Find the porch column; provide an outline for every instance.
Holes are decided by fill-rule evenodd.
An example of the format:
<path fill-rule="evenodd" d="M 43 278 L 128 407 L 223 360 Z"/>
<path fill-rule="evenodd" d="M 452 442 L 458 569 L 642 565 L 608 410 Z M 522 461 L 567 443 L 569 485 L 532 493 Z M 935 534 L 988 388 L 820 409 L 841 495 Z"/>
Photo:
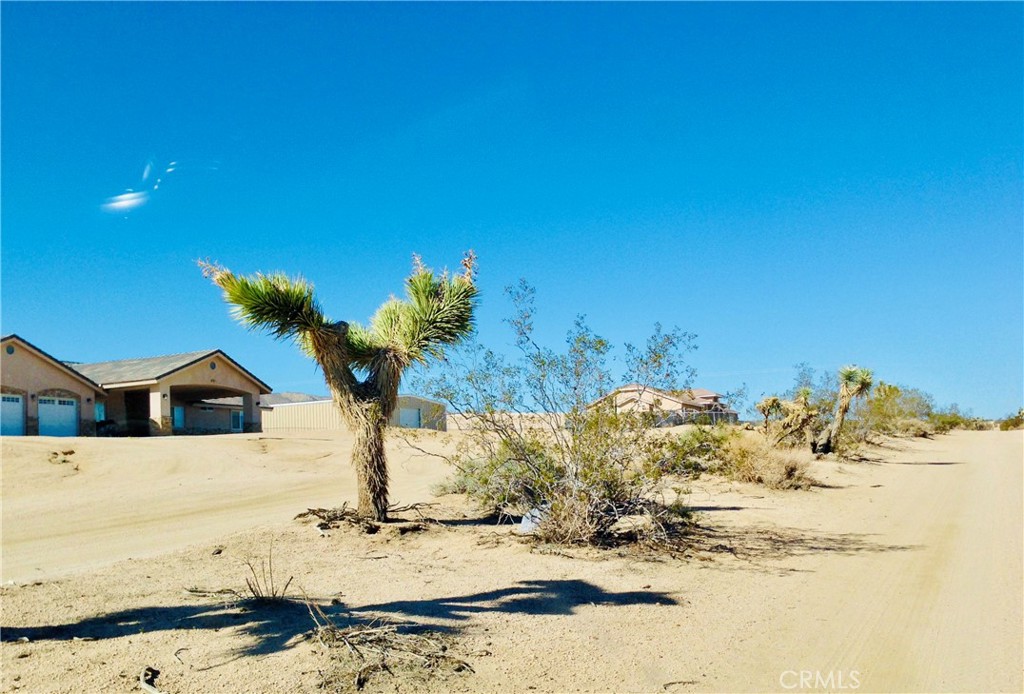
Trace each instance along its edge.
<path fill-rule="evenodd" d="M 153 385 L 150 391 L 150 429 L 151 435 L 172 435 L 173 427 L 171 412 L 170 386 Z"/>
<path fill-rule="evenodd" d="M 258 394 L 246 393 L 242 394 L 243 412 L 243 430 L 246 432 L 261 432 L 261 412 L 258 406 Z"/>

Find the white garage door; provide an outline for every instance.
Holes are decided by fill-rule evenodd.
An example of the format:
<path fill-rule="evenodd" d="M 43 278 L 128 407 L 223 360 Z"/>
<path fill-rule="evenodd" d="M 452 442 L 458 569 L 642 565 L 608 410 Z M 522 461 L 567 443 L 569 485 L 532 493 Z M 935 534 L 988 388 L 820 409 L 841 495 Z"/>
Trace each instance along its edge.
<path fill-rule="evenodd" d="M 420 408 L 401 408 L 399 415 L 399 426 L 405 428 L 419 428 L 421 424 Z"/>
<path fill-rule="evenodd" d="M 78 421 L 77 404 L 75 400 L 59 398 L 48 398 L 44 397 L 38 400 L 39 434 L 43 436 L 76 436 L 78 432 Z"/>
<path fill-rule="evenodd" d="M 0 409 L 0 435 L 10 436 L 11 435 L 24 435 L 24 405 L 22 395 L 12 395 L 4 394 L 2 397 L 2 409 Z"/>

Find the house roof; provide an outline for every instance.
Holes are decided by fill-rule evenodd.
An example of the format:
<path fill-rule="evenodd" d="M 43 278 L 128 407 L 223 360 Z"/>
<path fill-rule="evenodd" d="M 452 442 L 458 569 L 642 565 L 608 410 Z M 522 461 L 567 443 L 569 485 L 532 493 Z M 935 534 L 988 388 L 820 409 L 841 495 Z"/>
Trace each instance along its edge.
<path fill-rule="evenodd" d="M 720 411 L 731 412 L 735 411 L 714 400 L 721 397 L 720 393 L 701 388 L 690 388 L 670 392 L 649 386 L 645 386 L 635 383 L 630 383 L 614 390 L 591 404 L 596 404 L 619 393 L 627 393 L 632 391 L 652 393 L 658 398 L 686 405 L 706 408 L 710 405 L 719 405 Z"/>
<path fill-rule="evenodd" d="M 686 391 L 682 391 L 670 392 L 649 386 L 645 386 L 635 383 L 630 383 L 614 390 L 598 399 L 594 404 L 619 393 L 627 393 L 633 391 L 640 393 L 650 393 L 661 399 L 670 400 L 681 404 L 696 405 L 704 404 L 703 402 L 695 399 L 682 396 Z"/>
<path fill-rule="evenodd" d="M 50 363 L 57 368 L 83 383 L 92 389 L 102 393 L 105 391 L 100 384 L 44 351 L 28 341 L 16 334 L 10 334 L 0 338 L 0 344 L 16 341 L 24 347 Z"/>
<path fill-rule="evenodd" d="M 688 393 L 693 397 L 699 399 L 708 399 L 721 397 L 721 394 L 704 388 L 689 388 L 691 389 L 686 389 L 682 392 Z"/>
<path fill-rule="evenodd" d="M 219 349 L 175 354 L 145 358 L 130 359 L 91 363 L 79 363 L 67 362 L 68 366 L 89 378 L 107 386 L 136 382 L 156 381 L 212 356 L 219 356 L 229 362 L 259 385 L 268 394 L 272 389 L 266 384 Z"/>

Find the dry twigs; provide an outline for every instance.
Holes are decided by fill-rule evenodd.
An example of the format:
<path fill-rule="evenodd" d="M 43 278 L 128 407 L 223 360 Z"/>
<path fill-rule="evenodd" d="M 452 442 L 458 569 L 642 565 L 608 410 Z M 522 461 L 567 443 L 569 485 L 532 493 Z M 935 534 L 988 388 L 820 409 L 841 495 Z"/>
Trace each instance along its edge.
<path fill-rule="evenodd" d="M 355 690 L 361 690 L 374 674 L 385 672 L 394 676 L 397 669 L 415 667 L 437 673 L 446 668 L 453 672 L 474 671 L 467 662 L 449 654 L 447 645 L 441 635 L 402 633 L 400 625 L 379 620 L 342 627 L 337 626 L 322 610 L 319 606 L 307 600 L 306 605 L 315 624 L 314 636 L 334 660 L 349 661 L 349 668 L 340 678 L 350 678 Z"/>
<path fill-rule="evenodd" d="M 421 522 L 413 521 L 382 523 L 358 514 L 356 509 L 351 507 L 346 502 L 340 507 L 330 509 L 320 508 L 309 508 L 304 512 L 297 514 L 293 520 L 319 519 L 318 527 L 322 534 L 327 530 L 336 528 L 343 523 L 357 527 L 367 534 L 374 534 L 386 527 L 395 528 L 400 535 L 412 531 L 422 530 L 426 527 Z M 393 505 L 388 508 L 388 514 L 401 513 L 410 511 L 415 512 L 422 522 L 429 520 L 422 515 L 421 509 L 437 505 L 428 503 L 415 503 L 402 506 Z"/>

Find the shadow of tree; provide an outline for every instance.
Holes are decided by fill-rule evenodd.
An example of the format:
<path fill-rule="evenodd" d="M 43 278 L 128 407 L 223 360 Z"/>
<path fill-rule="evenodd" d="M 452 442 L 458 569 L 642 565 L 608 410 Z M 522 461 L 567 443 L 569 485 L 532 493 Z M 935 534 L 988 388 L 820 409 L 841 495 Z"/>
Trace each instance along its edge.
<path fill-rule="evenodd" d="M 252 638 L 252 644 L 239 650 L 246 655 L 262 655 L 284 649 L 290 640 L 310 630 L 312 622 L 305 603 L 289 599 L 274 602 L 246 600 L 235 602 L 141 607 L 99 614 L 72 623 L 26 627 L 2 627 L 2 641 L 16 641 L 25 637 L 31 641 L 87 639 L 92 640 L 112 639 L 157 631 L 203 629 L 213 630 L 236 629 L 242 634 Z"/>
<path fill-rule="evenodd" d="M 464 621 L 474 614 L 485 612 L 500 612 L 539 615 L 571 615 L 579 605 L 615 606 L 653 604 L 678 604 L 676 600 L 665 593 L 650 591 L 611 592 L 583 580 L 531 580 L 519 582 L 508 588 L 455 597 L 407 601 L 396 601 L 364 606 L 354 609 L 355 613 L 378 616 L 387 615 L 400 615 L 408 618 L 457 621 Z"/>
<path fill-rule="evenodd" d="M 142 607 L 100 614 L 65 624 L 1 628 L 2 640 L 7 642 L 27 639 L 31 641 L 87 639 L 95 640 L 110 639 L 156 631 L 186 629 L 235 629 L 252 641 L 238 650 L 238 655 L 264 655 L 289 648 L 314 627 L 307 604 L 296 600 L 261 601 L 243 600 L 229 603 Z M 667 594 L 652 591 L 610 592 L 583 580 L 536 580 L 520 582 L 508 588 L 459 596 L 407 601 L 395 601 L 350 608 L 335 601 L 317 601 L 320 610 L 339 627 L 383 617 L 399 617 L 409 620 L 427 619 L 460 622 L 477 613 L 500 612 L 536 615 L 572 615 L 578 605 L 678 604 Z M 459 630 L 455 626 L 410 623 L 407 628 L 452 632 Z"/>

